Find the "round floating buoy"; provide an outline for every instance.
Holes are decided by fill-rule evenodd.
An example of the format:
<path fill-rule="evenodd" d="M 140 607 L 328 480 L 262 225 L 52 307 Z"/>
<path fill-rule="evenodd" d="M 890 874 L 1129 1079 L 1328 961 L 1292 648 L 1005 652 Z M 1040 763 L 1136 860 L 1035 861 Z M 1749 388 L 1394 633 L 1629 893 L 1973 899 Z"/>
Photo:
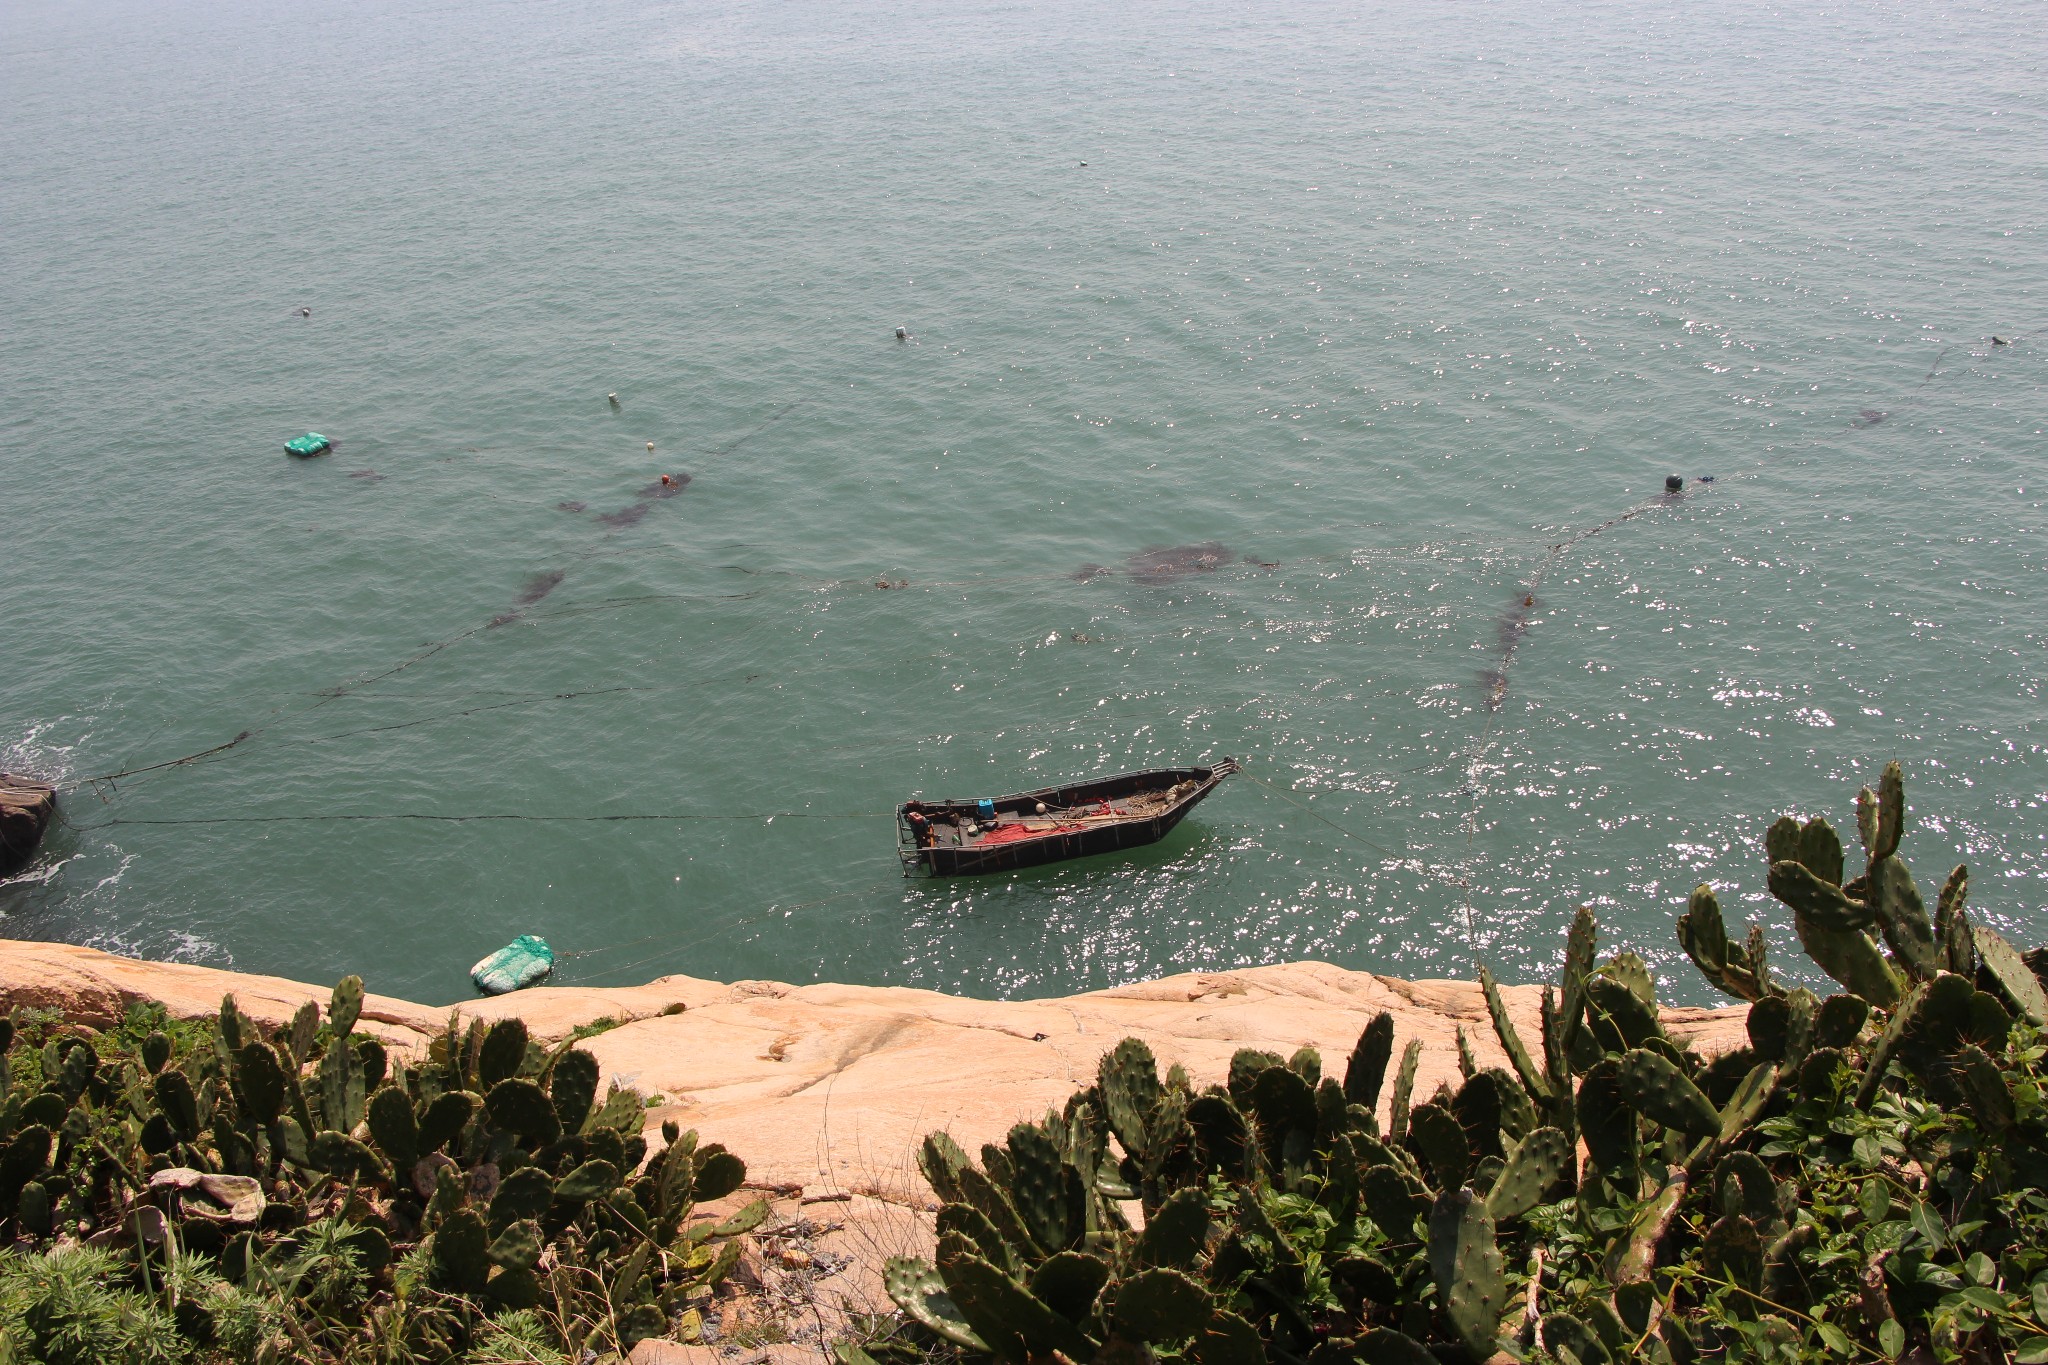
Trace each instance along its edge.
<path fill-rule="evenodd" d="M 619 398 L 615 391 L 607 394 L 608 402 L 613 406 L 619 406 Z"/>
<path fill-rule="evenodd" d="M 906 327 L 899 326 L 894 329 L 894 336 L 900 341 L 907 340 L 909 334 Z"/>
<path fill-rule="evenodd" d="M 646 444 L 646 448 L 651 454 L 655 449 L 655 443 L 649 440 Z"/>
<path fill-rule="evenodd" d="M 1684 482 L 1682 476 L 1673 474 L 1666 477 L 1664 485 L 1667 492 L 1677 492 L 1682 490 Z"/>
<path fill-rule="evenodd" d="M 672 486 L 673 482 L 671 476 L 663 473 L 660 477 L 660 481 L 663 486 Z"/>

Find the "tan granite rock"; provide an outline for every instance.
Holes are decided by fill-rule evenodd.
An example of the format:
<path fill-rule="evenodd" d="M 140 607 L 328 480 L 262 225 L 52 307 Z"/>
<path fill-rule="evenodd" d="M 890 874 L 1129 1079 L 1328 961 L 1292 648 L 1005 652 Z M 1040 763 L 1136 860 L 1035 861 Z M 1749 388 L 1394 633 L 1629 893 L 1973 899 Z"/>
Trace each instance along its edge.
<path fill-rule="evenodd" d="M 631 988 L 541 988 L 453 1006 L 430 1006 L 370 995 L 362 1025 L 396 1047 L 421 1047 L 454 1010 L 479 1019 L 519 1014 L 538 1038 L 552 1040 L 602 1017 L 630 1021 L 586 1041 L 608 1077 L 663 1098 L 648 1114 L 651 1129 L 670 1117 L 743 1155 L 755 1186 L 801 1187 L 803 1198 L 849 1192 L 914 1210 L 931 1199 L 915 1169 L 915 1147 L 925 1132 L 946 1127 L 969 1151 L 1055 1106 L 1092 1078 L 1098 1057 L 1126 1035 L 1146 1039 L 1164 1065 L 1179 1062 L 1200 1084 L 1222 1079 L 1233 1051 L 1250 1046 L 1285 1053 L 1313 1045 L 1337 1073 L 1366 1021 L 1383 1009 L 1395 1015 L 1397 1052 L 1412 1037 L 1423 1041 L 1418 1097 L 1457 1075 L 1456 1031 L 1463 1024 L 1481 1064 L 1505 1065 L 1475 983 L 1403 980 L 1312 961 L 1223 972 L 1188 974 L 1057 999 L 992 1002 L 905 988 L 706 981 L 676 975 Z M 284 1023 L 304 1000 L 327 1001 L 330 988 L 188 965 L 146 963 L 68 945 L 0 940 L 0 1006 L 52 1006 L 85 1023 L 111 1023 L 134 998 L 155 998 L 181 1018 L 213 1014 L 225 993 L 267 1027 Z M 1710 1053 L 1742 1043 L 1743 1008 L 1665 1010 L 1666 1026 Z M 1526 1039 L 1536 1040 L 1539 987 L 1505 987 L 1509 1008 Z"/>

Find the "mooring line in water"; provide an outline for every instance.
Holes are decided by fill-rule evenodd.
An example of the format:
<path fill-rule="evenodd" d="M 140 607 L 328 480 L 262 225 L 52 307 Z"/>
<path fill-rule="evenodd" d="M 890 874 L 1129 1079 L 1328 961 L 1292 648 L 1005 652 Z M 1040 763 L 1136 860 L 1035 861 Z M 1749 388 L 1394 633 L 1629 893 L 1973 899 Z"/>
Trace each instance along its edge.
<path fill-rule="evenodd" d="M 706 452 L 707 458 L 719 458 L 729 455 L 773 425 L 790 412 L 803 405 L 807 400 L 798 400 L 783 406 L 755 427 L 745 432 L 725 445 Z"/>
<path fill-rule="evenodd" d="M 402 822 L 455 823 L 502 822 L 562 823 L 730 821 L 770 822 L 780 819 L 857 820 L 894 819 L 895 811 L 859 812 L 837 813 L 792 811 L 696 813 L 628 813 L 577 815 L 498 813 L 453 814 L 416 812 L 340 813 L 206 816 L 163 818 L 138 818 L 118 817 L 85 825 L 70 826 L 81 833 L 123 826 L 153 826 L 343 822 Z"/>
<path fill-rule="evenodd" d="M 852 896 L 862 895 L 901 885 L 900 879 L 892 879 L 834 894 L 811 901 L 786 906 L 773 905 L 759 913 L 719 927 L 689 940 L 671 943 L 659 952 L 638 960 L 598 968 L 561 983 L 567 985 L 587 984 L 602 977 L 629 972 L 702 945 L 724 935 L 780 917 L 785 919 L 796 913 Z M 556 956 L 572 959 L 590 956 L 618 948 L 638 946 L 667 936 L 664 931 L 637 939 L 597 948 L 561 953 Z"/>
<path fill-rule="evenodd" d="M 1470 868 L 1476 846 L 1477 817 L 1480 804 L 1480 767 L 1494 743 L 1507 690 L 1510 667 L 1528 625 L 1528 613 L 1534 610 L 1536 593 L 1572 549 L 1590 539 L 1651 512 L 1685 502 L 1685 494 L 1669 490 L 1661 495 L 1643 500 L 1615 516 L 1554 543 L 1521 586 L 1517 602 L 1497 619 L 1501 650 L 1497 667 L 1484 674 L 1487 693 L 1482 711 L 1483 723 L 1465 755 L 1463 788 L 1469 799 L 1464 819 L 1467 846 L 1463 865 L 1456 882 L 1463 891 L 1462 915 L 1467 946 L 1477 965 L 1477 949 Z"/>
<path fill-rule="evenodd" d="M 1272 793 L 1320 822 L 1377 852 L 1390 861 L 1397 863 L 1419 863 L 1431 878 L 1448 885 L 1458 885 L 1459 881 L 1413 850 L 1403 853 L 1398 853 L 1323 815 L 1306 802 L 1297 799 L 1289 789 L 1267 781 L 1248 771 L 1240 761 L 1239 771 L 1246 779 Z"/>

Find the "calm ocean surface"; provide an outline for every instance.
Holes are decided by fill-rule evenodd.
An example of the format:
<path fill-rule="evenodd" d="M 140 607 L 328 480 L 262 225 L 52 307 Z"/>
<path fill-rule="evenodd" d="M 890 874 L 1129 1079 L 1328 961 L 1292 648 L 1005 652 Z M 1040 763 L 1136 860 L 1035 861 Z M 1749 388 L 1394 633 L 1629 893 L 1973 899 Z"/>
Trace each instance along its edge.
<path fill-rule="evenodd" d="M 2048 540 L 2048 5 L 1497 5 L 388 3 L 11 0 L 0 34 L 0 765 L 75 784 L 250 737 L 208 759 L 76 789 L 36 864 L 0 888 L 0 932 L 458 1000 L 471 961 L 525 931 L 563 952 L 558 982 L 632 983 L 668 971 L 1042 996 L 1171 972 L 1313 957 L 1400 975 L 1548 974 L 1580 901 L 1691 1002 L 1707 998 L 1670 925 L 1697 880 L 1791 938 L 1763 887 L 1762 828 L 1787 809 L 1847 818 L 1854 786 L 1897 757 L 1915 810 L 1905 849 L 1924 886 L 1967 858 L 1975 905 L 2028 944 L 2048 939 Z M 1085 774 L 1227 756 L 1247 766 L 1168 842 L 1129 857 L 955 883 L 903 881 L 886 812 L 906 794 L 981 796 Z M 1218 544 L 1230 563 L 1160 582 L 1128 572 L 1146 548 Z M 335 454 L 298 463 L 280 443 L 310 428 L 340 439 Z M 398 814 L 549 816 L 539 821 L 341 820 Z"/>

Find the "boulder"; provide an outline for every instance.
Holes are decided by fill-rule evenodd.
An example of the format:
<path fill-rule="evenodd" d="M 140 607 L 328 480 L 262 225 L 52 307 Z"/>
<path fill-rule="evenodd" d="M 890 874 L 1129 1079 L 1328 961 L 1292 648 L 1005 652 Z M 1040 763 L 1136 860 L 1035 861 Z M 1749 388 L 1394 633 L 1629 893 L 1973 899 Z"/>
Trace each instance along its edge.
<path fill-rule="evenodd" d="M 54 817 L 56 809 L 56 789 L 52 785 L 27 777 L 0 772 L 0 875 L 7 875 L 25 866 L 34 853 Z"/>

